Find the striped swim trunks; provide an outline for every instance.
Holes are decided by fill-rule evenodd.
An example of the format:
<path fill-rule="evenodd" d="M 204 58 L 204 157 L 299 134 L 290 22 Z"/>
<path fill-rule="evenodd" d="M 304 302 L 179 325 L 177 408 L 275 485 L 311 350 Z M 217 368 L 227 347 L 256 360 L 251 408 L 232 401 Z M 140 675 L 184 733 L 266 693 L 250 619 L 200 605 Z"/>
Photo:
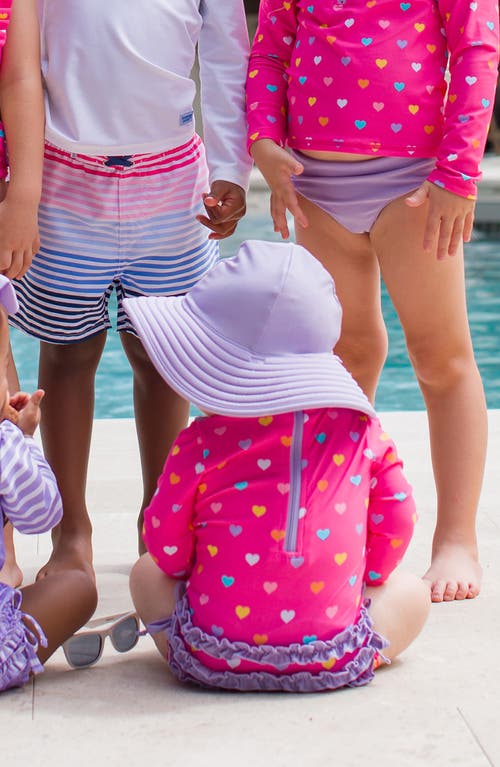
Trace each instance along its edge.
<path fill-rule="evenodd" d="M 108 306 L 111 294 L 116 291 L 118 306 L 117 331 L 135 332 L 122 308 L 123 298 L 147 295 L 178 295 L 187 292 L 216 261 L 219 253 L 217 242 L 208 239 L 209 231 L 195 219 L 203 211 L 202 194 L 210 189 L 203 142 L 196 135 L 187 144 L 162 153 L 112 157 L 71 154 L 50 145 L 46 145 L 42 197 L 39 212 L 41 246 L 28 273 L 15 285 L 20 307 L 11 324 L 37 338 L 52 343 L 70 343 L 87 339 L 111 327 Z"/>

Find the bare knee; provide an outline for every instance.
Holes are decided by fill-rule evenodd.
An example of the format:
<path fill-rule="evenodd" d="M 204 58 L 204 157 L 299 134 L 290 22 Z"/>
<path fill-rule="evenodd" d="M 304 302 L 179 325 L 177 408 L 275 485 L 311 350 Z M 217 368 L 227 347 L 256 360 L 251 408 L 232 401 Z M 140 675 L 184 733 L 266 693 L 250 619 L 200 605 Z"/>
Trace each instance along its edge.
<path fill-rule="evenodd" d="M 369 398 L 373 400 L 380 375 L 386 360 L 388 349 L 388 341 L 387 332 L 383 321 L 371 328 L 369 333 L 363 332 L 350 332 L 343 330 L 341 338 L 334 351 L 340 358 L 347 369 Z"/>
<path fill-rule="evenodd" d="M 97 590 L 93 575 L 85 570 L 72 570 L 64 574 L 64 578 L 67 582 L 68 588 L 71 592 L 73 600 L 78 604 L 80 613 L 83 618 L 82 625 L 88 621 L 95 612 L 97 605 Z"/>
<path fill-rule="evenodd" d="M 424 391 L 439 393 L 450 389 L 473 372 L 477 371 L 471 344 L 467 343 L 459 344 L 446 343 L 431 345 L 428 339 L 417 342 L 408 341 L 408 349 L 409 357 L 420 385 Z"/>
<path fill-rule="evenodd" d="M 151 598 L 151 592 L 154 591 L 154 585 L 160 578 L 163 574 L 152 559 L 149 553 L 144 553 L 136 562 L 133 566 L 129 578 L 129 586 L 132 599 L 137 610 L 142 618 L 144 611 L 149 612 L 148 608 Z"/>
<path fill-rule="evenodd" d="M 149 574 L 151 573 L 154 563 L 147 552 L 136 561 L 131 570 L 129 578 L 129 586 L 135 603 L 134 593 L 135 594 L 139 592 L 149 584 Z"/>
<path fill-rule="evenodd" d="M 120 339 L 126 355 L 129 362 L 134 371 L 143 369 L 154 368 L 150 359 L 141 341 L 134 335 L 128 332 L 120 332 Z"/>

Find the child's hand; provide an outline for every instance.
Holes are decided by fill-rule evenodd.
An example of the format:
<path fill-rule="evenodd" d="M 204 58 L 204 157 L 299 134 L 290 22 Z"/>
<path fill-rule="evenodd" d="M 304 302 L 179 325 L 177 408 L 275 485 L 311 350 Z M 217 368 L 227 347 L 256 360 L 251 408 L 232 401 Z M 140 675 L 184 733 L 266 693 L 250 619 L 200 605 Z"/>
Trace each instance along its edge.
<path fill-rule="evenodd" d="M 475 202 L 442 189 L 433 183 L 425 181 L 412 195 L 406 198 L 406 204 L 412 207 L 418 207 L 428 201 L 428 211 L 423 243 L 424 250 L 429 252 L 435 247 L 438 260 L 442 260 L 447 256 L 455 256 L 462 241 L 469 242 L 471 237 L 473 225 Z"/>
<path fill-rule="evenodd" d="M 280 147 L 273 141 L 269 139 L 261 139 L 253 144 L 251 148 L 251 154 L 267 183 L 271 191 L 270 209 L 275 231 L 280 233 L 283 239 L 287 239 L 290 235 L 285 211 L 289 210 L 303 228 L 308 227 L 308 221 L 299 205 L 297 196 L 291 180 L 292 176 L 299 175 L 303 172 L 303 166 L 298 162 L 284 149 Z"/>
<path fill-rule="evenodd" d="M 10 199 L 8 191 L 5 198 L 0 204 L 0 272 L 11 279 L 20 278 L 24 275 L 30 266 L 34 255 L 38 251 L 40 243 L 38 234 L 37 207 L 31 203 Z"/>
<path fill-rule="evenodd" d="M 45 393 L 43 389 L 39 389 L 30 395 L 24 392 L 19 392 L 10 397 L 10 405 L 13 410 L 17 412 L 17 425 L 26 436 L 33 436 L 34 433 L 40 421 L 40 403 Z"/>
<path fill-rule="evenodd" d="M 196 217 L 199 222 L 212 230 L 213 234 L 209 235 L 209 239 L 214 240 L 223 239 L 233 234 L 239 221 L 244 215 L 246 211 L 246 195 L 244 190 L 237 184 L 221 180 L 212 182 L 210 192 L 203 195 L 203 200 L 207 214 L 206 216 L 200 215 Z"/>

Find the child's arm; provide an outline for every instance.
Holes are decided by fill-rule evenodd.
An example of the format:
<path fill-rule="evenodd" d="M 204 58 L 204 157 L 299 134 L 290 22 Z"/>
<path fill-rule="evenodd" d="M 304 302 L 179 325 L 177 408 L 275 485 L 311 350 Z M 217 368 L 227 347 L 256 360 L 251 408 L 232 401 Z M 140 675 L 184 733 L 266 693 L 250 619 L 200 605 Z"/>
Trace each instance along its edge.
<path fill-rule="evenodd" d="M 7 420 L 1 423 L 0 438 L 1 467 L 0 474 L 0 495 L 2 509 L 6 517 L 16 529 L 28 534 L 43 533 L 55 526 L 62 519 L 62 502 L 55 477 L 39 448 L 30 436 L 25 436 L 19 427 Z"/>
<path fill-rule="evenodd" d="M 210 193 L 203 198 L 207 215 L 198 219 L 213 231 L 210 239 L 221 239 L 233 233 L 239 220 L 245 213 L 245 201 L 251 166 L 250 159 L 244 150 L 246 131 L 245 106 L 245 85 L 249 48 L 248 35 L 243 0 L 202 0 L 199 6 L 203 21 L 199 41 L 199 54 L 201 89 L 201 108 L 205 142 L 210 175 Z"/>
<path fill-rule="evenodd" d="M 267 138 L 272 140 L 281 147 L 285 147 L 287 135 L 287 112 L 288 71 L 295 42 L 297 27 L 296 0 L 285 3 L 279 0 L 260 0 L 258 25 L 251 50 L 246 83 L 248 134 L 248 144 L 249 148 L 256 141 Z"/>
<path fill-rule="evenodd" d="M 38 19 L 35 0 L 14 0 L 0 70 L 0 107 L 7 143 L 10 171 L 10 177 L 5 198 L 0 204 L 0 272 L 11 278 L 20 277 L 26 272 L 39 246 L 37 216 L 41 187 L 44 129 L 44 116 L 40 64 Z"/>
<path fill-rule="evenodd" d="M 287 106 L 288 68 L 295 41 L 297 22 L 295 0 L 285 4 L 276 0 L 262 0 L 259 10 L 259 20 L 251 51 L 246 86 L 247 99 L 248 145 L 249 151 L 271 190 L 271 214 L 275 229 L 285 240 L 290 236 L 286 216 L 287 209 L 294 215 L 302 226 L 306 227 L 308 222 L 301 209 L 290 177 L 303 172 L 303 166 L 291 157 L 285 150 L 287 131 Z"/>
<path fill-rule="evenodd" d="M 370 586 L 378 586 L 385 582 L 391 573 L 401 561 L 412 537 L 416 518 L 415 505 L 411 488 L 404 476 L 402 469 L 402 463 L 398 456 L 394 443 L 381 431 L 379 422 L 373 422 L 372 428 L 374 457 L 371 488 L 368 511 L 367 548 L 367 559 L 365 575 L 365 583 Z"/>
<path fill-rule="evenodd" d="M 407 199 L 409 206 L 417 206 L 429 199 L 429 209 L 424 237 L 424 250 L 430 250 L 437 245 L 437 258 L 455 254 L 462 240 L 470 241 L 476 195 L 476 183 L 480 177 L 479 165 L 483 154 L 493 107 L 497 82 L 499 13 L 495 0 L 472 2 L 468 0 L 438 0 L 450 54 L 449 66 L 450 80 L 444 115 L 444 135 L 437 157 L 436 168 L 419 190 Z"/>
<path fill-rule="evenodd" d="M 196 464 L 202 460 L 201 450 L 197 448 L 195 433 L 197 431 L 196 422 L 179 434 L 169 453 L 154 496 L 144 513 L 143 539 L 150 554 L 159 567 L 172 578 L 186 579 L 191 571 L 194 554 L 194 530 L 192 522 L 194 513 L 195 500 L 201 480 L 195 471 Z"/>

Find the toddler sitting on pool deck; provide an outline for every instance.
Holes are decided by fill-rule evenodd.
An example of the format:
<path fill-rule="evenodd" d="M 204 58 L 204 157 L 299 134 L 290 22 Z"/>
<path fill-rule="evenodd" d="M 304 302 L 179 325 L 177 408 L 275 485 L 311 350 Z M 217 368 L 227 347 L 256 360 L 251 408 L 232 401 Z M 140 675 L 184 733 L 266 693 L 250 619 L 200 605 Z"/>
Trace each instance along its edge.
<path fill-rule="evenodd" d="M 370 402 L 332 351 L 340 333 L 341 311 L 331 276 L 305 249 L 297 245 L 251 241 L 243 244 L 237 255 L 216 265 L 186 296 L 127 299 L 123 304 L 156 368 L 168 383 L 205 413 L 180 434 L 170 451 L 155 495 L 145 514 L 144 538 L 148 551 L 135 565 L 131 575 L 131 591 L 136 608 L 177 678 L 208 687 L 247 690 L 315 691 L 368 684 L 378 663 L 391 659 L 405 649 L 421 630 L 430 606 L 429 590 L 420 578 L 396 570 L 411 539 L 416 516 L 414 502 L 393 442 L 383 431 Z"/>

